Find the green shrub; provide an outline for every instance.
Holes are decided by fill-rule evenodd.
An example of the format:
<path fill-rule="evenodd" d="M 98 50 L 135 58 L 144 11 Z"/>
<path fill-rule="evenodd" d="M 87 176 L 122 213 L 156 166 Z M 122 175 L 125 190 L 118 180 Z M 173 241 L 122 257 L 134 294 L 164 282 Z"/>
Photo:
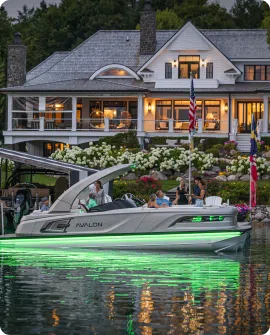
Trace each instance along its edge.
<path fill-rule="evenodd" d="M 120 198 L 126 193 L 131 193 L 138 197 L 139 198 L 144 199 L 147 201 L 150 195 L 160 189 L 162 189 L 162 184 L 158 181 L 157 181 L 150 177 L 141 177 L 140 179 L 135 181 L 117 180 L 114 181 L 113 190 L 113 199 Z"/>
<path fill-rule="evenodd" d="M 270 137 L 262 137 L 261 139 L 264 143 L 266 146 L 270 146 Z"/>
<path fill-rule="evenodd" d="M 207 188 L 207 196 L 220 196 L 225 203 L 229 199 L 231 204 L 244 203 L 248 204 L 249 202 L 250 187 L 249 182 L 244 182 L 240 181 L 234 182 L 219 182 L 214 180 L 208 183 Z M 257 184 L 257 205 L 263 205 L 270 204 L 270 183 L 261 183 L 261 182 Z"/>
<path fill-rule="evenodd" d="M 220 155 L 220 150 L 222 149 L 223 145 L 221 144 L 217 144 L 215 145 L 211 148 L 205 151 L 208 154 L 212 153 L 214 157 L 219 157 Z"/>
<path fill-rule="evenodd" d="M 195 137 L 194 139 L 194 143 L 195 147 L 199 148 L 199 149 L 204 151 L 210 149 L 214 146 L 218 144 L 224 145 L 224 142 L 228 141 L 228 139 L 227 137 L 223 138 L 215 138 L 217 137 L 211 138 L 207 138 Z M 200 143 L 202 139 L 203 140 L 205 140 L 201 142 L 203 143 Z"/>
<path fill-rule="evenodd" d="M 98 145 L 100 145 L 104 142 L 108 145 L 115 146 L 116 148 L 125 147 L 131 149 L 140 149 L 140 146 L 138 140 L 137 135 L 135 131 L 128 131 L 128 132 L 116 134 L 115 136 L 110 136 L 105 138 L 101 138 L 98 142 Z"/>

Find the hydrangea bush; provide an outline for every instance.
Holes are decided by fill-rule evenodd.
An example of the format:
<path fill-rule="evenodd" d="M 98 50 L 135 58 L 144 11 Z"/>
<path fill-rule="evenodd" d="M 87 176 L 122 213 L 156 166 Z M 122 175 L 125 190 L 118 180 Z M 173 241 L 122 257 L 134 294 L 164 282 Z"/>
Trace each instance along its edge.
<path fill-rule="evenodd" d="M 83 149 L 75 146 L 71 149 L 66 147 L 63 151 L 58 150 L 50 156 L 53 159 L 79 165 L 87 166 L 91 168 L 105 168 L 120 164 L 136 164 L 135 170 L 142 172 L 152 169 L 157 169 L 161 171 L 172 170 L 180 172 L 184 172 L 188 169 L 189 161 L 189 150 L 182 148 L 173 148 L 169 149 L 164 147 L 152 148 L 149 152 L 133 150 L 120 147 L 119 149 L 114 146 L 108 145 L 105 142 L 98 146 L 94 145 L 91 141 L 89 148 Z M 196 148 L 192 154 L 192 165 L 202 172 L 209 169 L 218 162 L 218 159 L 214 157 L 211 153 L 207 154 L 199 151 Z"/>
<path fill-rule="evenodd" d="M 237 158 L 231 161 L 230 166 L 227 166 L 227 171 L 231 174 L 241 173 L 242 175 L 246 175 L 250 173 L 250 162 L 249 157 L 244 157 L 238 156 Z M 262 157 L 258 157 L 256 161 L 257 163 L 257 167 L 258 175 L 260 176 L 265 175 L 270 173 L 270 167 L 267 163 L 266 159 Z"/>

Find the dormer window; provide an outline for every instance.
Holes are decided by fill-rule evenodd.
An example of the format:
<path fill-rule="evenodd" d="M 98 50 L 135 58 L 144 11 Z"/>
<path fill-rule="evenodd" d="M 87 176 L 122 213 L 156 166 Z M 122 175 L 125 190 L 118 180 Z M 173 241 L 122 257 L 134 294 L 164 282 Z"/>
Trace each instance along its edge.
<path fill-rule="evenodd" d="M 186 79 L 190 78 L 190 73 L 192 73 L 194 79 L 199 79 L 200 75 L 200 56 L 179 56 L 179 78 L 182 79 Z"/>
<path fill-rule="evenodd" d="M 106 70 L 99 75 L 101 77 L 131 77 L 131 75 L 126 71 L 122 69 L 110 69 Z"/>

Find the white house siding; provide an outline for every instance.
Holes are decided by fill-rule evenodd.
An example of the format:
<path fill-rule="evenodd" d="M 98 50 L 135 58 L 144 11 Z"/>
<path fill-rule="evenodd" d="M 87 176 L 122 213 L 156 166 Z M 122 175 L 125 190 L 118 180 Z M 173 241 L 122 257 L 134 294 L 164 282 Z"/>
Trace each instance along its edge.
<path fill-rule="evenodd" d="M 175 41 L 159 54 L 152 62 L 147 65 L 147 68 L 155 72 L 147 81 L 155 82 L 157 88 L 162 88 L 189 87 L 190 83 L 189 80 L 178 80 L 178 55 L 185 55 L 200 56 L 201 60 L 200 75 L 200 79 L 196 81 L 195 88 L 214 88 L 218 87 L 218 84 L 235 84 L 235 78 L 223 72 L 230 69 L 233 67 L 229 60 L 215 48 L 205 42 L 198 32 L 191 27 L 188 27 L 184 32 L 177 37 Z M 212 61 L 214 70 L 213 77 L 214 80 L 206 79 L 206 64 Z M 172 71 L 172 79 L 165 79 L 165 63 L 169 63 L 168 62 L 173 64 Z M 205 59 L 205 67 L 202 66 L 202 59 Z M 184 50 L 184 46 L 191 48 Z M 174 67 L 174 61 L 176 61 L 176 67 Z M 208 49 L 205 48 L 207 44 Z"/>

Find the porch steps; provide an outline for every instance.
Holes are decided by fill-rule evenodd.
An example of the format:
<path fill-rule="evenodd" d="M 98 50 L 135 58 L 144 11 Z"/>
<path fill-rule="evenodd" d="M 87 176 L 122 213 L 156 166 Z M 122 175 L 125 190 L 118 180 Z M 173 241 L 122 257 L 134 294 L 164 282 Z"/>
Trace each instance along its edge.
<path fill-rule="evenodd" d="M 250 151 L 250 134 L 237 134 L 236 137 L 236 141 L 238 144 L 237 149 L 241 152 L 245 153 L 249 153 Z"/>

